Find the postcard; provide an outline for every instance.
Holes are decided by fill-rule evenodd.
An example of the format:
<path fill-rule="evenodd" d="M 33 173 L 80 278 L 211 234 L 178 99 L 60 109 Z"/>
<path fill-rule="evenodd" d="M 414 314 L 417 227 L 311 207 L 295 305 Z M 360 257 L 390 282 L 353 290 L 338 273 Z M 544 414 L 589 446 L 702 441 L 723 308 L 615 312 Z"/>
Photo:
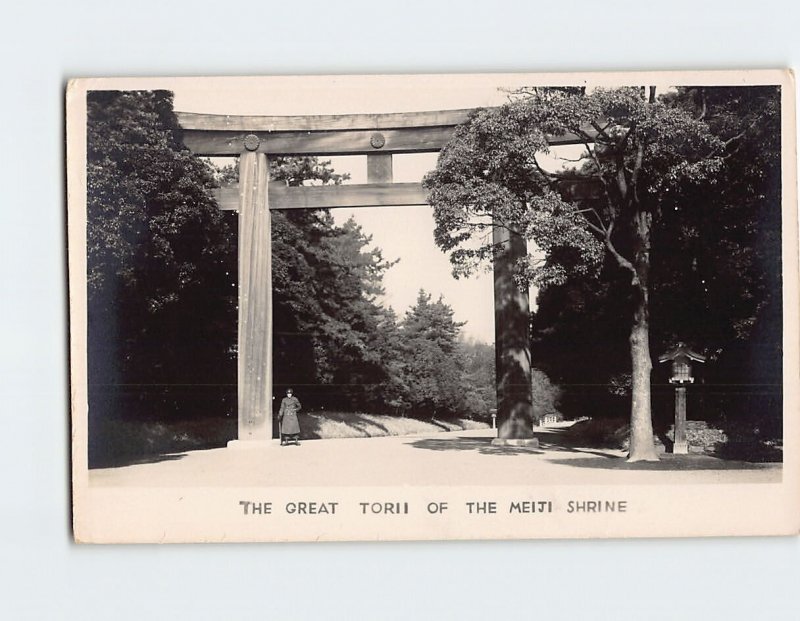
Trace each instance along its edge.
<path fill-rule="evenodd" d="M 794 75 L 788 70 L 616 73 L 110 78 L 72 79 L 66 90 L 73 515 L 74 538 L 80 543 L 351 541 L 796 535 L 800 529 L 800 478 L 796 117 Z"/>

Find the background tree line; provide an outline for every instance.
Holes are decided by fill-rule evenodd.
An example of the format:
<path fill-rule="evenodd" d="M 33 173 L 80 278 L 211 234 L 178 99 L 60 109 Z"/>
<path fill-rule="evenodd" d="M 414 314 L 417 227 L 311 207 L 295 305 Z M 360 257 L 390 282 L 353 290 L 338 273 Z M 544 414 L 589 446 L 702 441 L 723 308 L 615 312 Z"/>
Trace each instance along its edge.
<path fill-rule="evenodd" d="M 236 214 L 219 211 L 212 194 L 215 187 L 237 181 L 236 166 L 218 168 L 183 147 L 169 92 L 95 92 L 88 94 L 87 211 L 90 451 L 101 450 L 103 421 L 113 417 L 134 420 L 174 420 L 236 415 L 236 351 L 237 293 Z M 308 408 L 358 410 L 422 417 L 486 417 L 494 404 L 493 347 L 464 340 L 450 306 L 421 290 L 416 305 L 402 318 L 379 304 L 383 274 L 392 266 L 353 220 L 338 227 L 327 210 L 272 212 L 273 275 L 274 379 L 276 391 L 291 384 Z M 271 159 L 271 177 L 295 186 L 310 180 L 316 183 L 340 183 L 344 178 L 315 157 Z"/>

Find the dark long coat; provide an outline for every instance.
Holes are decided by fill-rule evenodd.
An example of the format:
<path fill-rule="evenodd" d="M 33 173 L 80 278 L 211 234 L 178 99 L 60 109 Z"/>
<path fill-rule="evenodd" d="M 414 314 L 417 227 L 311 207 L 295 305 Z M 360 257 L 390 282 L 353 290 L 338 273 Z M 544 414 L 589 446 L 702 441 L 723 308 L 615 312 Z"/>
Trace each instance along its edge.
<path fill-rule="evenodd" d="M 300 432 L 300 428 L 297 414 L 302 407 L 300 402 L 295 396 L 287 397 L 282 400 L 279 412 L 280 432 L 284 435 L 298 435 Z"/>

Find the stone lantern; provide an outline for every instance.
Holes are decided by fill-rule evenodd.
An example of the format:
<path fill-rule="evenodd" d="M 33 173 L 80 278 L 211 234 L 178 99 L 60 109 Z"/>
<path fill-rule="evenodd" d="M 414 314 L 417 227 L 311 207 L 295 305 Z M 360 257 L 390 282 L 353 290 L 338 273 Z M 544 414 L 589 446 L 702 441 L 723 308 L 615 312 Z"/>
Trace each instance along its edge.
<path fill-rule="evenodd" d="M 675 420 L 673 454 L 688 454 L 688 444 L 686 432 L 686 385 L 695 382 L 692 373 L 692 362 L 704 363 L 706 358 L 690 349 L 685 343 L 679 342 L 674 348 L 659 357 L 659 363 L 672 362 L 672 372 L 669 382 L 675 385 Z"/>

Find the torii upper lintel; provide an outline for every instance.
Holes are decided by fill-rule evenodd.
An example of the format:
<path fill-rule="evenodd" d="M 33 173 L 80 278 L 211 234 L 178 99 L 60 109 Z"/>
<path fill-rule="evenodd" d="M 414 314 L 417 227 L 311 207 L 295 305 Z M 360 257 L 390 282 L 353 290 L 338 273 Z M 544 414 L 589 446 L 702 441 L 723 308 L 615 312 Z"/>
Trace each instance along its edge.
<path fill-rule="evenodd" d="M 324 116 L 245 116 L 213 115 L 179 112 L 175 113 L 183 130 L 184 143 L 194 152 L 203 156 L 231 156 L 249 150 L 275 155 L 350 155 L 384 153 L 407 153 L 438 152 L 448 143 L 456 126 L 467 121 L 474 109 L 451 110 L 401 113 L 336 115 Z M 558 136 L 547 136 L 550 145 L 581 144 L 584 139 L 571 133 Z M 586 127 L 587 135 L 596 135 L 594 128 Z M 247 136 L 253 137 L 251 145 L 246 145 Z"/>

